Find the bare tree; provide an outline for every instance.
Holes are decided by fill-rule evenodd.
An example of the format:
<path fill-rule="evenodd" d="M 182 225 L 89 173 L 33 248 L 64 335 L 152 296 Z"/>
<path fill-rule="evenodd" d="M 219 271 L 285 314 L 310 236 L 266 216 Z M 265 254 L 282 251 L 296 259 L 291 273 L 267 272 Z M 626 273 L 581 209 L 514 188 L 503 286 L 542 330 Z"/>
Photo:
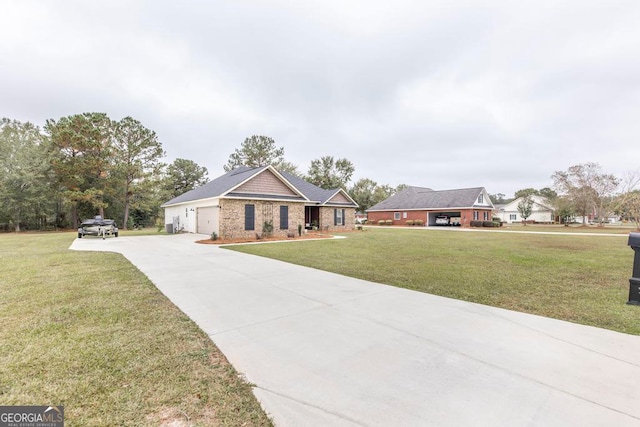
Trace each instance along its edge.
<path fill-rule="evenodd" d="M 562 195 L 566 196 L 571 201 L 576 212 L 583 216 L 583 222 L 589 213 L 595 212 L 602 227 L 612 211 L 615 193 L 620 183 L 619 179 L 611 174 L 602 173 L 600 165 L 593 163 L 587 163 L 572 166 L 566 171 L 556 171 L 552 176 L 556 190 Z"/>
<path fill-rule="evenodd" d="M 640 231 L 640 170 L 633 172 L 628 172 L 624 177 L 621 184 L 622 190 L 621 194 L 617 198 L 615 204 L 615 209 L 618 214 L 627 219 L 634 222 L 637 230 Z"/>

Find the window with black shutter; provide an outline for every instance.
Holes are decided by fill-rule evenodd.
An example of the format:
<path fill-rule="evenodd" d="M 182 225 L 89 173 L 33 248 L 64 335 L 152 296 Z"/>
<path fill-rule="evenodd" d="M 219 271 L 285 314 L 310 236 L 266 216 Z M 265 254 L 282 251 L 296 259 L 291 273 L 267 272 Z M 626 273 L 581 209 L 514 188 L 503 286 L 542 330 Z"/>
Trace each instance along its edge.
<path fill-rule="evenodd" d="M 255 230 L 255 205 L 251 204 L 246 204 L 245 207 L 245 230 Z"/>
<path fill-rule="evenodd" d="M 283 230 L 287 230 L 288 228 L 288 206 L 280 206 L 280 229 Z"/>

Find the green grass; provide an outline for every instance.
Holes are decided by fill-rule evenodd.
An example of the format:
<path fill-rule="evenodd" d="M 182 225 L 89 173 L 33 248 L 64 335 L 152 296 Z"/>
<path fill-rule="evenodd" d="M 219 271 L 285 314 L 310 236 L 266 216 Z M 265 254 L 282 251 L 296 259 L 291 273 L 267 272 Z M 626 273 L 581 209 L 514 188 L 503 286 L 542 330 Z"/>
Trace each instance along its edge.
<path fill-rule="evenodd" d="M 496 230 L 507 231 L 545 232 L 574 233 L 586 233 L 609 234 L 626 234 L 637 231 L 634 224 L 607 225 L 603 226 L 591 225 L 586 226 L 573 224 L 573 225 L 566 226 L 559 224 L 552 225 L 548 224 L 529 224 L 525 226 L 521 224 L 506 224 L 500 228 L 496 228 Z"/>
<path fill-rule="evenodd" d="M 640 307 L 626 305 L 633 262 L 633 253 L 624 237 L 503 233 L 462 232 L 440 230 L 382 229 L 369 229 L 362 232 L 347 233 L 347 239 L 227 247 L 233 250 L 269 257 L 362 279 L 478 303 L 546 316 L 638 335 L 640 331 Z"/>
<path fill-rule="evenodd" d="M 37 234 L 0 234 L 0 382 L 0 405 L 64 405 L 67 426 L 142 425 L 169 425 L 236 426 L 272 425 L 251 393 L 251 386 L 242 379 L 204 333 L 153 286 L 151 282 L 120 254 L 68 251 L 76 232 Z"/>

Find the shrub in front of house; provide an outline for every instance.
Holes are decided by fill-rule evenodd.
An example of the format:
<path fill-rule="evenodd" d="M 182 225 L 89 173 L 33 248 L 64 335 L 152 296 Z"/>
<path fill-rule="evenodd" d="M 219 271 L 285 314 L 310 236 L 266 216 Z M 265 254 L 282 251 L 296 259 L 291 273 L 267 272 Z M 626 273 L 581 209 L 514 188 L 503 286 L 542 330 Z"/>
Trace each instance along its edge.
<path fill-rule="evenodd" d="M 385 225 L 387 225 L 391 226 L 393 223 L 393 221 L 389 219 L 385 221 Z"/>
<path fill-rule="evenodd" d="M 407 226 L 413 226 L 415 224 L 414 220 L 407 220 L 406 223 Z"/>
<path fill-rule="evenodd" d="M 264 221 L 262 230 L 265 237 L 269 237 L 272 235 L 273 231 L 273 221 L 271 220 L 267 221 Z"/>
<path fill-rule="evenodd" d="M 417 219 L 419 220 L 414 220 L 414 225 L 419 226 L 423 226 L 425 221 Z"/>
<path fill-rule="evenodd" d="M 378 225 L 380 226 L 385 225 L 385 220 L 378 220 Z"/>
<path fill-rule="evenodd" d="M 482 227 L 483 225 L 483 221 L 472 220 L 471 222 L 470 220 L 470 226 L 473 227 Z"/>
<path fill-rule="evenodd" d="M 492 218 L 492 222 L 496 223 L 497 225 L 494 226 L 498 227 L 502 227 L 504 223 L 499 217 L 493 216 Z"/>
<path fill-rule="evenodd" d="M 485 227 L 500 227 L 502 226 L 501 222 L 491 221 L 482 221 L 482 226 Z"/>

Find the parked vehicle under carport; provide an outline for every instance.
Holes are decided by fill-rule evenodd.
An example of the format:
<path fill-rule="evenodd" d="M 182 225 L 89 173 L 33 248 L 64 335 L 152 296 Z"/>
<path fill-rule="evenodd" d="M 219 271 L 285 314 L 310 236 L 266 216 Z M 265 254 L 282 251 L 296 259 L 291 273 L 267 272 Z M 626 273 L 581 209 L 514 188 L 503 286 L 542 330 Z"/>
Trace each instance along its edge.
<path fill-rule="evenodd" d="M 439 215 L 437 217 L 436 215 L 435 225 L 440 226 L 459 226 L 461 225 L 459 216 Z"/>
<path fill-rule="evenodd" d="M 118 233 L 119 231 L 114 220 L 108 219 L 104 219 L 100 216 L 96 216 L 92 219 L 83 221 L 78 229 L 78 238 L 82 238 L 84 236 L 100 236 L 104 239 L 108 236 L 118 237 Z"/>

